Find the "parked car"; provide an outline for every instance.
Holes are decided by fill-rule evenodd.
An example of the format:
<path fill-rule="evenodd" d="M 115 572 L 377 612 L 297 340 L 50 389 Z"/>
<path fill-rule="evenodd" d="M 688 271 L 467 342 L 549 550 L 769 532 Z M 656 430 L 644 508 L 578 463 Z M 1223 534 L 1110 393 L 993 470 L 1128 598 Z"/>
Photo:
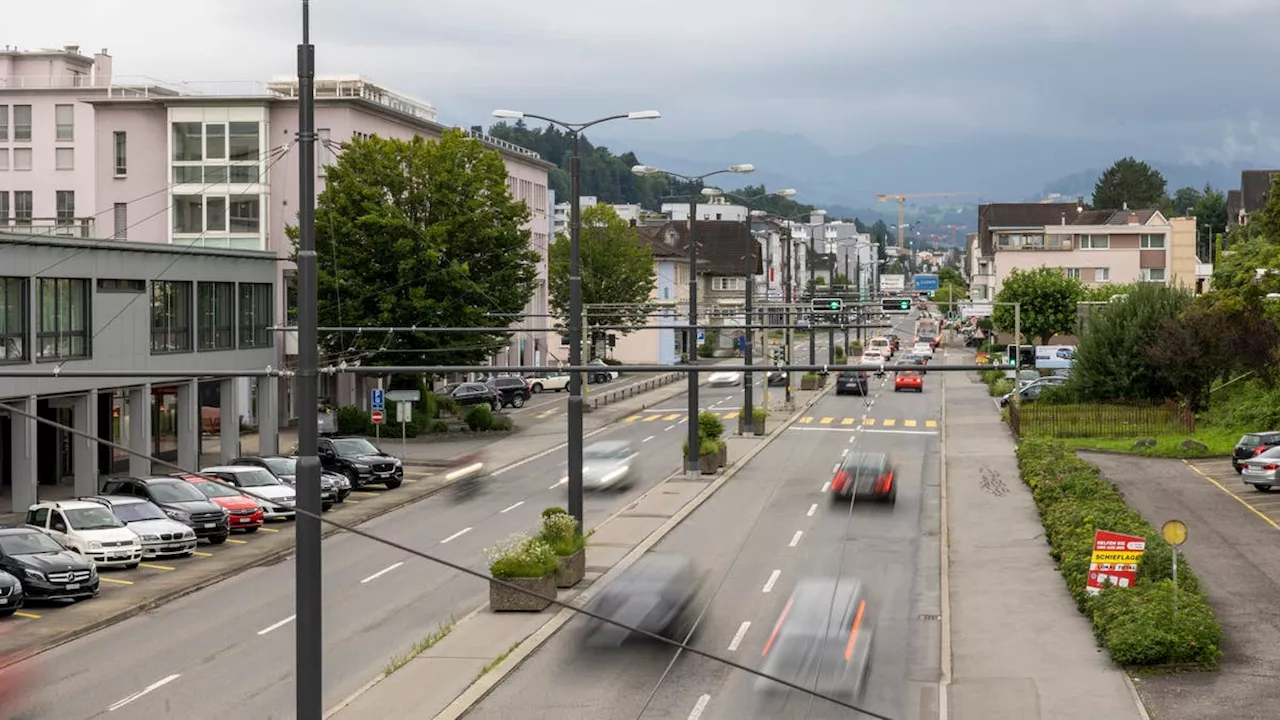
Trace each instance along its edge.
<path fill-rule="evenodd" d="M 1232 451 L 1232 465 L 1237 473 L 1241 473 L 1244 461 L 1260 454 L 1273 447 L 1280 446 L 1280 431 L 1270 431 L 1244 434 Z"/>
<path fill-rule="evenodd" d="M 229 529 L 242 531 L 248 534 L 256 533 L 263 525 L 265 520 L 265 512 L 258 501 L 245 495 L 234 488 L 222 482 L 217 482 L 197 475 L 179 474 L 175 476 L 189 483 L 203 495 L 229 513 Z"/>
<path fill-rule="evenodd" d="M 339 436 L 321 439 L 318 446 L 320 459 L 324 469 L 344 475 L 355 489 L 372 484 L 383 484 L 388 490 L 400 487 L 404 478 L 404 470 L 401 460 L 383 451 L 362 437 Z"/>
<path fill-rule="evenodd" d="M 12 573 L 0 570 L 0 617 L 9 617 L 24 606 L 25 602 L 24 588 L 21 580 Z M 4 709 L 1 704 L 0 709 Z"/>
<path fill-rule="evenodd" d="M 215 545 L 224 544 L 230 533 L 229 513 L 183 480 L 172 476 L 154 476 L 145 478 L 112 478 L 103 484 L 102 495 L 123 495 L 147 499 L 159 507 L 170 518 L 190 527 L 198 538 Z"/>
<path fill-rule="evenodd" d="M 831 484 L 830 490 L 833 503 L 842 500 L 856 501 L 865 499 L 892 504 L 896 503 L 896 493 L 897 487 L 893 465 L 886 454 L 877 452 L 859 452 L 848 452 L 837 469 Z"/>
<path fill-rule="evenodd" d="M 293 519 L 296 515 L 296 492 L 294 488 L 284 483 L 270 472 L 260 467 L 245 465 L 229 465 L 205 468 L 200 470 L 200 475 L 228 483 L 243 491 L 252 499 L 257 500 L 264 512 L 264 520 L 284 520 Z"/>
<path fill-rule="evenodd" d="M 66 549 L 50 536 L 31 527 L 0 527 L 0 569 L 22 581 L 25 600 L 67 600 L 76 601 L 96 597 L 99 592 L 100 581 L 94 563 L 83 555 Z"/>
<path fill-rule="evenodd" d="M 599 358 L 595 358 L 587 363 L 594 368 L 588 372 L 588 382 L 593 383 L 607 383 L 617 379 L 621 375 L 616 371 L 610 369 L 609 365 Z"/>
<path fill-rule="evenodd" d="M 524 406 L 532 393 L 527 382 L 524 378 L 513 376 L 501 376 L 489 379 L 486 384 L 499 394 L 501 407 L 507 407 L 520 408 Z"/>
<path fill-rule="evenodd" d="M 1242 462 L 1242 480 L 1245 484 L 1252 485 L 1257 491 L 1267 492 L 1280 483 L 1280 446 L 1276 446 L 1267 449 L 1257 455 Z"/>
<path fill-rule="evenodd" d="M 82 555 L 101 567 L 115 567 L 136 568 L 142 560 L 143 550 L 141 539 L 107 508 L 100 504 L 81 500 L 40 502 L 28 508 L 26 525 L 49 535 L 61 545 Z"/>
<path fill-rule="evenodd" d="M 528 379 L 530 391 L 535 394 L 550 391 L 558 392 L 567 390 L 571 377 L 569 373 L 557 370 L 557 371 L 536 374 Z"/>
<path fill-rule="evenodd" d="M 484 383 L 465 382 L 452 387 L 448 394 L 460 406 L 481 405 L 489 405 L 494 412 L 500 410 L 503 404 L 501 393 L 497 390 Z"/>
<path fill-rule="evenodd" d="M 868 385 L 869 375 L 868 371 L 839 371 L 836 380 L 836 387 L 835 391 L 837 395 L 851 394 L 864 396 L 868 394 Z"/>
<path fill-rule="evenodd" d="M 110 511 L 141 539 L 142 557 L 148 559 L 191 556 L 196 550 L 198 539 L 189 527 L 171 519 L 157 506 L 145 499 L 125 496 L 97 496 L 83 499 L 88 502 L 98 503 Z"/>
<path fill-rule="evenodd" d="M 268 471 L 282 482 L 296 490 L 297 464 L 297 457 L 273 456 L 262 457 L 256 456 L 247 456 L 234 459 L 231 464 L 259 467 Z M 322 469 L 320 477 L 321 494 L 323 509 L 327 511 L 333 504 L 342 502 L 351 493 L 351 485 L 345 476 Z"/>
<path fill-rule="evenodd" d="M 1067 382 L 1069 378 L 1058 376 L 1045 376 L 1026 381 L 1017 390 L 1006 394 L 999 399 L 999 407 L 1007 407 L 1015 394 L 1019 395 L 1019 400 L 1024 403 L 1034 401 L 1048 388 L 1062 385 Z"/>

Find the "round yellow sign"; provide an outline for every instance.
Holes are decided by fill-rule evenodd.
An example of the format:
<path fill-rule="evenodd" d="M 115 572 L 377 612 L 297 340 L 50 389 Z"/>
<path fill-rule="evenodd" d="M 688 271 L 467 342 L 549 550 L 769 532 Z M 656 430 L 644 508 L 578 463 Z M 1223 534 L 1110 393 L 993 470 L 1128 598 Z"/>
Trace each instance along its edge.
<path fill-rule="evenodd" d="M 1164 540 L 1175 547 L 1181 545 L 1186 541 L 1188 532 L 1185 524 L 1178 520 L 1170 520 L 1163 524 L 1161 530 L 1161 534 Z"/>

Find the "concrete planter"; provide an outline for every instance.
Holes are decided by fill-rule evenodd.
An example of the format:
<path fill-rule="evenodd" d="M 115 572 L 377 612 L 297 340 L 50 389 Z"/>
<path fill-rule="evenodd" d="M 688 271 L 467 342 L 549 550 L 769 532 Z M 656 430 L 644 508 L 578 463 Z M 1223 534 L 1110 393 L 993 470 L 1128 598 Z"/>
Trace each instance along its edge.
<path fill-rule="evenodd" d="M 763 418 L 756 418 L 753 422 L 753 434 L 756 436 L 762 436 L 766 435 L 766 420 Z"/>
<path fill-rule="evenodd" d="M 586 568 L 585 547 L 570 555 L 559 557 L 559 567 L 555 575 L 555 587 L 560 588 L 572 588 L 584 579 Z"/>
<path fill-rule="evenodd" d="M 828 379 L 828 375 L 822 374 L 817 376 L 817 388 L 823 388 L 826 386 Z"/>
<path fill-rule="evenodd" d="M 700 455 L 699 462 L 699 469 L 702 475 L 714 475 L 720 468 L 718 454 Z"/>
<path fill-rule="evenodd" d="M 495 612 L 541 612 L 551 605 L 549 598 L 556 598 L 557 586 L 555 574 L 540 578 L 506 578 L 506 582 L 538 595 L 535 596 L 509 588 L 496 582 L 490 582 L 490 609 Z"/>
<path fill-rule="evenodd" d="M 804 391 L 811 391 L 817 389 L 818 385 L 818 377 L 801 377 L 800 389 Z"/>
<path fill-rule="evenodd" d="M 727 464 L 727 443 L 723 443 L 718 446 L 717 457 L 717 469 L 724 468 Z"/>

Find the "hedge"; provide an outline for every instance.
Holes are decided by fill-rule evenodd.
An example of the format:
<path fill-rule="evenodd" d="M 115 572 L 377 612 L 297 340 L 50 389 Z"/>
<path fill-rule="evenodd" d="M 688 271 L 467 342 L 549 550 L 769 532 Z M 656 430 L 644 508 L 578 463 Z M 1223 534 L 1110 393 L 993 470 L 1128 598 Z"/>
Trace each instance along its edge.
<path fill-rule="evenodd" d="M 1177 615 L 1173 611 L 1172 549 L 1138 513 L 1127 506 L 1121 493 L 1092 465 L 1080 459 L 1062 443 L 1049 439 L 1029 438 L 1020 443 L 1016 452 L 1023 481 L 1030 487 L 1055 560 L 1080 611 L 1091 619 L 1096 639 L 1116 663 L 1127 666 L 1196 665 L 1213 669 L 1221 658 L 1222 629 L 1194 573 L 1179 555 Z M 1134 587 L 1108 587 L 1094 597 L 1085 592 L 1095 531 L 1099 529 L 1145 537 L 1146 545 Z"/>

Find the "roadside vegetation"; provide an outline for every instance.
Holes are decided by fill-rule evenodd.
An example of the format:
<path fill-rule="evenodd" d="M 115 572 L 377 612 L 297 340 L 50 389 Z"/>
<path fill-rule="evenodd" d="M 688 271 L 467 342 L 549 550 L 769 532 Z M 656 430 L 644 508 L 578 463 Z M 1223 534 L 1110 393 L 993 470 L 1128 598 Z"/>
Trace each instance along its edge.
<path fill-rule="evenodd" d="M 395 672 L 448 636 L 456 626 L 456 618 L 450 617 L 447 621 L 443 622 L 437 629 L 414 644 L 407 653 L 393 656 L 383 671 L 386 676 Z"/>

